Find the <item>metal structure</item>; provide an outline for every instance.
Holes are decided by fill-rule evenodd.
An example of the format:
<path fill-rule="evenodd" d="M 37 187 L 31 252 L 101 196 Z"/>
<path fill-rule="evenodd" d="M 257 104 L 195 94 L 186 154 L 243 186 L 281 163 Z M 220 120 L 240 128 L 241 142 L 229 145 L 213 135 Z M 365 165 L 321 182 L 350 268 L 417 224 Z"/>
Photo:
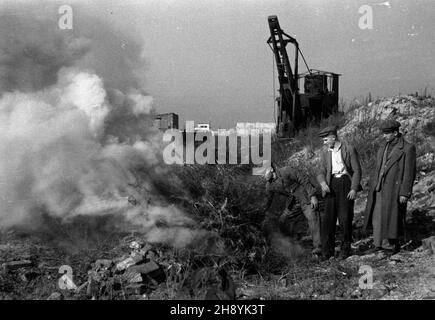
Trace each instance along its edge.
<path fill-rule="evenodd" d="M 280 95 L 277 99 L 278 111 L 276 122 L 276 133 L 279 138 L 289 138 L 293 136 L 297 130 L 304 127 L 309 123 L 314 121 L 318 121 L 331 114 L 338 111 L 338 103 L 339 75 L 331 72 L 309 69 L 304 57 L 295 38 L 292 37 L 285 33 L 280 27 L 277 16 L 273 15 L 268 17 L 268 21 L 271 35 L 267 42 L 273 51 L 278 72 L 279 90 Z M 288 43 L 294 44 L 295 49 L 294 54 L 295 58 L 294 63 L 294 70 L 292 70 L 286 47 Z M 301 55 L 307 68 L 308 72 L 302 74 L 298 74 L 298 62 L 299 54 Z M 302 80 L 304 92 L 300 93 L 299 84 Z"/>

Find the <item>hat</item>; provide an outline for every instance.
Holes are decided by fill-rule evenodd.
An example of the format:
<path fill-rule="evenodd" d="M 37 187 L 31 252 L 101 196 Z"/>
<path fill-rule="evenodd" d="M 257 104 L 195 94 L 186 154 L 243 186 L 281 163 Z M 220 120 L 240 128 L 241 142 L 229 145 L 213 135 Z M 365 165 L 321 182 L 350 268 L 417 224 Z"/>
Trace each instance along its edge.
<path fill-rule="evenodd" d="M 318 136 L 323 138 L 331 134 L 337 135 L 337 131 L 338 127 L 336 126 L 330 126 L 323 129 L 319 132 Z"/>
<path fill-rule="evenodd" d="M 390 133 L 396 131 L 398 131 L 401 125 L 398 121 L 390 119 L 391 120 L 386 120 L 381 123 L 380 128 L 383 133 Z"/>

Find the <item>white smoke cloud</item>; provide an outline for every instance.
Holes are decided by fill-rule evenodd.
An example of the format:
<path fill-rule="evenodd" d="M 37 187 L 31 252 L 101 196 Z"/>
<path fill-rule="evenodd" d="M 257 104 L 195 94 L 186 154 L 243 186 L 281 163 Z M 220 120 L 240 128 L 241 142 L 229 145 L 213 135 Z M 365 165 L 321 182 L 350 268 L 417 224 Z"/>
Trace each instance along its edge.
<path fill-rule="evenodd" d="M 151 96 L 146 96 L 142 94 L 134 92 L 131 92 L 128 96 L 128 98 L 132 100 L 133 103 L 131 108 L 134 115 L 147 114 L 151 112 L 152 108 L 152 104 L 153 100 Z"/>
<path fill-rule="evenodd" d="M 131 208 L 127 201 L 127 196 L 136 180 L 131 169 L 140 166 L 153 170 L 160 162 L 159 157 L 160 147 L 158 134 L 136 142 L 132 145 L 115 142 L 104 145 L 100 143 L 105 118 L 113 108 L 105 99 L 106 95 L 102 80 L 97 75 L 72 68 L 64 68 L 59 71 L 57 83 L 42 90 L 30 93 L 13 92 L 4 94 L 0 100 L 0 152 L 4 155 L 0 159 L 0 226 L 5 227 L 21 223 L 30 218 L 34 208 L 44 208 L 52 215 L 66 219 L 79 215 L 123 214 L 130 222 L 142 227 L 150 241 L 159 241 L 173 243 L 179 245 L 187 243 L 194 238 L 195 232 L 186 227 L 195 223 L 176 207 L 163 204 L 147 204 Z M 158 223 L 166 224 L 167 228 L 156 227 Z M 160 173 L 165 169 L 159 168 Z"/>
<path fill-rule="evenodd" d="M 104 120 L 109 112 L 109 107 L 105 104 L 106 93 L 103 87 L 102 80 L 96 75 L 78 71 L 74 72 L 68 69 L 61 69 L 59 73 L 59 82 L 57 86 L 61 88 L 59 105 L 60 104 L 61 109 L 64 106 L 70 106 L 84 112 L 89 120 L 89 124 L 90 130 L 94 132 L 95 135 L 99 134 L 103 128 Z"/>
<path fill-rule="evenodd" d="M 142 61 L 139 46 L 132 40 L 114 33 L 103 22 L 92 19 L 87 21 L 84 14 L 79 15 L 82 20 L 73 34 L 63 33 L 53 28 L 53 21 L 44 19 L 37 9 L 21 16 L 12 14 L 0 22 L 0 228 L 31 223 L 40 212 L 66 220 L 79 215 L 91 216 L 109 214 L 122 215 L 129 221 L 142 228 L 149 240 L 181 245 L 189 243 L 198 233 L 189 228 L 195 224 L 180 209 L 166 203 L 155 186 L 155 180 L 162 179 L 168 172 L 162 165 L 162 134 L 152 127 L 153 100 L 141 87 L 141 80 L 134 77 Z M 117 51 L 119 38 L 129 42 L 128 50 Z M 139 206 L 131 207 L 126 198 L 133 194 L 139 202 Z M 138 167 L 144 173 L 139 179 L 134 173 Z M 100 27 L 86 28 L 90 24 Z M 140 192 L 132 187 L 140 186 Z"/>
<path fill-rule="evenodd" d="M 41 205 L 46 206 L 50 213 L 62 216 L 69 214 L 73 208 L 87 196 L 99 192 L 109 171 L 99 161 L 101 146 L 95 139 L 103 125 L 104 117 L 110 110 L 104 101 L 105 93 L 101 80 L 95 75 L 70 69 L 61 69 L 58 84 L 42 90 L 31 93 L 5 93 L 0 100 L 0 151 L 2 155 L 0 159 L 0 197 L 6 201 L 1 201 L 0 226 L 19 222 L 33 207 Z M 108 179 L 113 181 L 115 176 Z"/>

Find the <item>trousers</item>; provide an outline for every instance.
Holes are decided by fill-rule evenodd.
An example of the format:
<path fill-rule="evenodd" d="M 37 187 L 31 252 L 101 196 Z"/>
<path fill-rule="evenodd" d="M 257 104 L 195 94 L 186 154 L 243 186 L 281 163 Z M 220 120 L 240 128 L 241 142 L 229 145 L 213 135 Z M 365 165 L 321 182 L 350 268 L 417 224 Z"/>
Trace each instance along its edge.
<path fill-rule="evenodd" d="M 346 250 L 350 250 L 350 244 L 352 241 L 352 224 L 354 212 L 354 200 L 349 200 L 347 196 L 350 190 L 351 182 L 349 175 L 344 175 L 339 178 L 331 177 L 330 192 L 326 194 L 325 203 L 325 210 L 322 222 L 322 250 L 325 255 L 335 255 L 335 237 L 337 217 L 341 231 L 340 239 L 342 247 Z"/>
<path fill-rule="evenodd" d="M 300 205 L 300 209 L 307 220 L 309 229 L 310 235 L 312 239 L 314 248 L 319 249 L 321 248 L 321 237 L 320 222 L 320 218 L 318 209 L 311 207 L 311 203 L 307 204 L 301 204 L 298 202 L 298 206 Z M 298 211 L 294 212 L 291 211 L 287 208 L 281 216 L 280 215 L 279 221 L 281 225 L 285 225 L 286 221 L 294 219 L 298 216 Z"/>
<path fill-rule="evenodd" d="M 303 213 L 306 218 L 307 219 L 309 228 L 310 234 L 312 238 L 314 248 L 321 248 L 321 241 L 320 222 L 319 211 L 316 209 L 311 207 L 311 204 L 307 204 L 301 206 Z"/>

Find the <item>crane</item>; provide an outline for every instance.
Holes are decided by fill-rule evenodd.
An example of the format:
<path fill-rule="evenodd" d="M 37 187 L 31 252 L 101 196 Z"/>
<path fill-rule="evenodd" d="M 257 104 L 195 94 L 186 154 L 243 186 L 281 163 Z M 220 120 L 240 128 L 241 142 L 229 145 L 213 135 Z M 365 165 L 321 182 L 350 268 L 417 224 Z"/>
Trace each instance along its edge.
<path fill-rule="evenodd" d="M 338 84 L 339 74 L 309 68 L 301 51 L 297 40 L 284 32 L 280 27 L 278 19 L 276 15 L 270 15 L 268 19 L 270 35 L 267 42 L 273 52 L 278 73 L 279 87 L 279 97 L 277 98 L 278 112 L 276 120 L 276 133 L 279 138 L 292 138 L 297 131 L 313 121 L 318 121 L 331 114 L 338 111 Z M 293 44 L 295 48 L 294 55 L 294 69 L 292 70 L 286 47 L 289 43 Z M 303 74 L 298 74 L 298 63 L 299 53 L 303 59 L 308 71 Z M 303 89 L 304 93 L 300 93 L 299 83 L 300 79 L 304 82 Z"/>

